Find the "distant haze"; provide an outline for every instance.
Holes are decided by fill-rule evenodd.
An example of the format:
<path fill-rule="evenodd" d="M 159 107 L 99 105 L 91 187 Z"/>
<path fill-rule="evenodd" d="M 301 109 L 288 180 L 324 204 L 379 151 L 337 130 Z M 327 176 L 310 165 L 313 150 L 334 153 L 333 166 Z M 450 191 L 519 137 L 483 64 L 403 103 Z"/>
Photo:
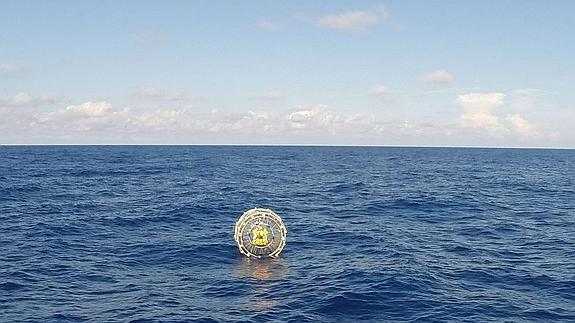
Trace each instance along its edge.
<path fill-rule="evenodd" d="M 0 21 L 0 144 L 290 144 L 543 147 L 575 147 L 575 80 L 574 1 L 303 1 L 23 1 L 2 1 Z"/>

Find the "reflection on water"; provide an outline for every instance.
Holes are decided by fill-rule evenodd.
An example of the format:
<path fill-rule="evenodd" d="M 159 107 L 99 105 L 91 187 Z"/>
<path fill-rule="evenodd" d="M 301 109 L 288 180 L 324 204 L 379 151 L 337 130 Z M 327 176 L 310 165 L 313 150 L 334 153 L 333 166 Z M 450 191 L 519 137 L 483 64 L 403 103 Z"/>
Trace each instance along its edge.
<path fill-rule="evenodd" d="M 257 310 L 265 310 L 275 307 L 280 304 L 279 300 L 272 297 L 273 286 L 276 281 L 280 281 L 286 278 L 288 271 L 288 267 L 286 261 L 282 258 L 274 258 L 254 259 L 242 256 L 237 258 L 234 270 L 232 275 L 237 278 L 247 279 L 253 281 L 253 292 L 246 301 L 246 305 L 251 308 Z"/>
<path fill-rule="evenodd" d="M 269 258 L 255 259 L 241 256 L 237 258 L 233 274 L 234 277 L 241 278 L 250 278 L 262 281 L 275 280 L 282 280 L 287 276 L 288 270 L 288 266 L 283 258 Z"/>
<path fill-rule="evenodd" d="M 264 310 L 269 309 L 275 307 L 281 303 L 278 300 L 274 299 L 258 299 L 251 303 L 251 305 L 254 309 L 259 310 Z"/>

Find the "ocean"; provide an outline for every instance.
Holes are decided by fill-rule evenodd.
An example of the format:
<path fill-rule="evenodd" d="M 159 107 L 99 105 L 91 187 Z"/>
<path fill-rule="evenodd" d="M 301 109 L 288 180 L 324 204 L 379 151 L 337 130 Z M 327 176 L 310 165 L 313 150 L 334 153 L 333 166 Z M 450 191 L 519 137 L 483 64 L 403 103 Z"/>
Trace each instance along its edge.
<path fill-rule="evenodd" d="M 451 148 L 235 146 L 1 146 L 0 153 L 0 322 L 462 322 L 575 322 L 575 150 Z M 233 238 L 234 223 L 244 211 L 256 207 L 270 208 L 282 217 L 287 229 L 287 245 L 278 259 L 253 260 L 240 255 Z"/>

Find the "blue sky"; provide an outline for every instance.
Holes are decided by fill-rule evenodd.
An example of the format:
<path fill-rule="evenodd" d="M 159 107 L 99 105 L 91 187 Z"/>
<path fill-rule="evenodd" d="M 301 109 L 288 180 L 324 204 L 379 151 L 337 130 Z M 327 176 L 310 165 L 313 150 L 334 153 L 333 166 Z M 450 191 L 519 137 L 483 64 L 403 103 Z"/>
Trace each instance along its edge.
<path fill-rule="evenodd" d="M 161 1 L 2 1 L 0 13 L 0 144 L 346 144 L 369 145 L 575 147 L 575 59 L 575 21 L 571 16 L 575 9 L 574 1 Z"/>

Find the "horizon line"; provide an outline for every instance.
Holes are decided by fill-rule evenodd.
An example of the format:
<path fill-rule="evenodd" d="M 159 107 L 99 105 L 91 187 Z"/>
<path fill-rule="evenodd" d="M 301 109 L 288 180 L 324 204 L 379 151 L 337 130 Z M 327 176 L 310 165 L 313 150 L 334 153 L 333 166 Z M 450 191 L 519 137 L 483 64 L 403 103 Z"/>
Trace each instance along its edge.
<path fill-rule="evenodd" d="M 575 150 L 575 147 L 552 147 L 534 146 L 530 147 L 518 146 L 455 146 L 447 145 L 443 146 L 429 145 L 398 145 L 356 144 L 228 144 L 224 143 L 220 144 L 148 144 L 144 143 L 134 144 L 123 143 L 117 144 L 112 143 L 92 144 L 73 143 L 67 144 L 60 144 L 56 143 L 52 144 L 26 144 L 0 143 L 0 146 L 243 146 L 266 147 L 348 147 L 399 148 L 458 148 L 481 149 L 532 149 L 549 150 L 553 149 L 558 150 Z"/>

